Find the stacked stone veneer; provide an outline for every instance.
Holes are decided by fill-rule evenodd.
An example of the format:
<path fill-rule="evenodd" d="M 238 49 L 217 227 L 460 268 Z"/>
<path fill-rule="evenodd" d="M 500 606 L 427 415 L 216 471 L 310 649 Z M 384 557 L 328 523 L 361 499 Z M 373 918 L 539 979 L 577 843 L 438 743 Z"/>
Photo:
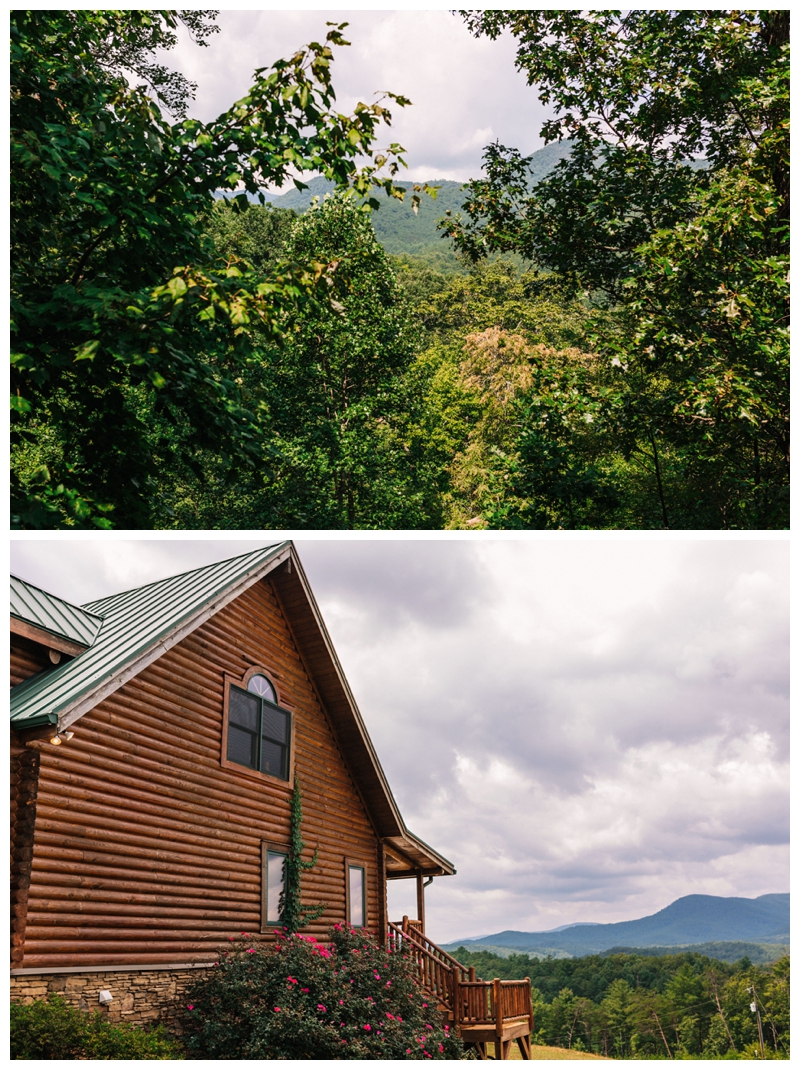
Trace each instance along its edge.
<path fill-rule="evenodd" d="M 68 1003 L 88 1011 L 99 1008 L 112 1021 L 133 1023 L 143 1025 L 158 1022 L 165 1024 L 171 1033 L 182 1033 L 181 1020 L 186 1009 L 186 990 L 200 980 L 208 972 L 208 968 L 181 968 L 165 969 L 72 973 L 40 973 L 11 976 L 11 1000 L 23 1003 L 46 998 L 52 993 L 57 993 Z M 100 990 L 109 990 L 114 1000 L 104 1006 L 99 1003 Z"/>

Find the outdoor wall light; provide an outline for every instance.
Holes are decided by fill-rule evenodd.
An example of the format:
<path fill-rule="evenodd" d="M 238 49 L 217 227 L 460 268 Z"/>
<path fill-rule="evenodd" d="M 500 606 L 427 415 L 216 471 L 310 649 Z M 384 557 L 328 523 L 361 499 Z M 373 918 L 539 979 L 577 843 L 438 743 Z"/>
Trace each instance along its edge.
<path fill-rule="evenodd" d="M 57 732 L 50 738 L 49 742 L 54 745 L 60 745 L 63 740 L 68 741 L 74 736 L 74 732 L 66 731 L 60 734 Z"/>

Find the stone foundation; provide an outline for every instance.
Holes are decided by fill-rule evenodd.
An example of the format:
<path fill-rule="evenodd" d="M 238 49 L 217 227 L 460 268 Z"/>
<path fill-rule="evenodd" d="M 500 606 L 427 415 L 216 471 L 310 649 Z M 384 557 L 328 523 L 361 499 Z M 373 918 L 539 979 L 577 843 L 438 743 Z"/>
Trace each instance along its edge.
<path fill-rule="evenodd" d="M 66 1002 L 86 1011 L 99 1009 L 112 1021 L 145 1025 L 157 1022 L 164 1024 L 172 1034 L 178 1035 L 182 1032 L 181 1019 L 186 1008 L 186 991 L 207 973 L 208 967 L 200 968 L 177 967 L 168 969 L 112 970 L 107 972 L 43 973 L 14 975 L 10 977 L 11 998 L 12 1002 L 27 1003 L 46 998 L 52 993 L 58 994 Z M 104 1006 L 99 1003 L 99 992 L 104 989 L 110 991 L 114 1001 Z"/>

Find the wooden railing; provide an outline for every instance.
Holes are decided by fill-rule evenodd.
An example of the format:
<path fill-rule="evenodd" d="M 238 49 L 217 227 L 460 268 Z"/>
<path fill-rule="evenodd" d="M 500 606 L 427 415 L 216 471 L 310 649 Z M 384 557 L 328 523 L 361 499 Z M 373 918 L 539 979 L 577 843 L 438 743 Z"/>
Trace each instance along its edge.
<path fill-rule="evenodd" d="M 462 1025 L 498 1024 L 498 1029 L 503 1021 L 513 1018 L 531 1016 L 531 998 L 530 979 L 523 980 L 461 981 L 457 984 L 453 1009 L 455 1024 Z"/>
<path fill-rule="evenodd" d="M 452 1014 L 455 1026 L 484 1025 L 496 1027 L 498 1034 L 502 1033 L 502 1024 L 510 1019 L 528 1017 L 532 1029 L 531 985 L 529 979 L 484 981 L 476 978 L 474 967 L 467 968 L 425 936 L 419 923 L 404 917 L 402 925 L 389 923 L 388 949 L 406 954 L 416 965 L 421 986 Z"/>
<path fill-rule="evenodd" d="M 454 986 L 464 971 L 464 967 L 430 941 L 419 931 L 410 927 L 401 927 L 389 922 L 388 945 L 390 950 L 404 954 L 415 963 L 419 981 L 423 989 L 449 1011 L 453 1011 L 454 999 Z"/>

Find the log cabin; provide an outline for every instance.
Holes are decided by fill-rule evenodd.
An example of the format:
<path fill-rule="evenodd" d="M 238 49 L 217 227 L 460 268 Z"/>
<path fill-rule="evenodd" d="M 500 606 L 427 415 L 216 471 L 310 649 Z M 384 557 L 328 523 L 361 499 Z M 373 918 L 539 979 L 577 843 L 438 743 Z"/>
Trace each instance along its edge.
<path fill-rule="evenodd" d="M 110 1016 L 136 1022 L 178 1020 L 184 990 L 230 940 L 244 932 L 273 940 L 290 826 L 290 798 L 295 775 L 302 789 L 304 838 L 309 859 L 317 848 L 317 864 L 303 876 L 303 902 L 326 904 L 323 916 L 303 930 L 322 938 L 335 921 L 365 927 L 387 939 L 387 880 L 416 880 L 419 933 L 424 933 L 424 887 L 433 877 L 454 874 L 453 865 L 406 828 L 333 647 L 293 544 L 284 542 L 77 607 L 14 577 L 11 590 L 11 820 L 11 998 L 28 1000 L 56 992 L 85 1009 L 104 1004 Z"/>

